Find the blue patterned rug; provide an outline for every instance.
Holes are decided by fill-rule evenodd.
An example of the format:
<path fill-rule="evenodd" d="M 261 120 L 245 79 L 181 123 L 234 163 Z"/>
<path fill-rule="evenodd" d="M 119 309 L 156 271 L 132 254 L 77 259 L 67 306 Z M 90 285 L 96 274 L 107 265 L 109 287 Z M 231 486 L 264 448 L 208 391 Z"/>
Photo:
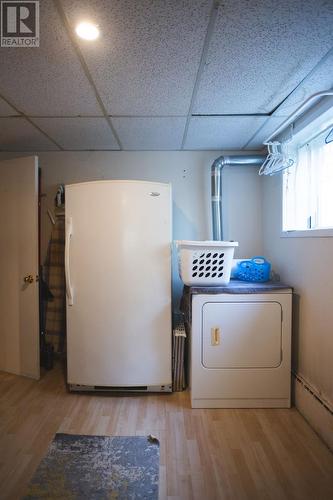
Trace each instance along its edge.
<path fill-rule="evenodd" d="M 47 454 L 40 464 L 31 481 L 25 499 L 66 499 L 70 500 L 83 499 L 97 500 L 158 499 L 159 451 L 159 443 L 155 438 L 138 436 L 130 437 L 87 436 L 83 435 L 56 434 L 48 450 Z"/>

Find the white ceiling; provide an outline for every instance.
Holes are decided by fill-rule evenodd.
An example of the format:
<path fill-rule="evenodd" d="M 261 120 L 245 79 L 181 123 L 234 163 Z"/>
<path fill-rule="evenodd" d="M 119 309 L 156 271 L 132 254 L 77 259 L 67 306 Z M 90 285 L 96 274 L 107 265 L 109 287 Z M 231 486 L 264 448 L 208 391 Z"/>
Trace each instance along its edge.
<path fill-rule="evenodd" d="M 232 0 L 223 3 L 225 8 L 219 10 L 215 28 L 208 52 L 208 63 L 200 83 L 194 112 L 200 114 L 233 113 L 268 113 L 280 103 L 314 67 L 333 45 L 333 28 L 327 17 L 329 2 L 318 0 L 311 1 L 303 0 L 258 0 L 254 1 Z M 331 21 L 333 21 L 333 1 L 331 3 Z"/>
<path fill-rule="evenodd" d="M 0 98 L 0 117 L 3 116 L 14 116 L 20 114 L 14 110 L 4 99 Z"/>
<path fill-rule="evenodd" d="M 30 116 L 57 116 L 102 115 L 93 91 L 72 46 L 53 4 L 52 0 L 41 0 L 40 5 L 40 48 L 0 48 L 0 66 L 1 70 L 0 87 L 0 94 L 4 96 L 22 112 Z"/>
<path fill-rule="evenodd" d="M 102 117 L 63 117 L 41 118 L 33 117 L 32 120 L 36 124 L 58 143 L 64 150 L 89 150 L 96 149 L 100 150 L 109 149 L 119 149 L 117 142 L 106 120 Z"/>
<path fill-rule="evenodd" d="M 0 48 L 0 151 L 69 150 L 137 150 L 222 149 L 249 150 L 260 149 L 266 137 L 310 94 L 333 87 L 333 1 L 322 0 L 163 0 L 41 0 L 40 48 Z M 95 42 L 79 41 L 74 32 L 75 25 L 85 18 L 99 24 L 102 36 Z"/>
<path fill-rule="evenodd" d="M 95 0 L 63 0 L 62 4 L 70 23 L 74 27 L 82 18 L 97 19 L 102 35 L 97 43 L 93 44 L 79 41 L 80 47 L 107 110 L 109 114 L 134 116 L 151 115 L 157 116 L 170 115 L 187 115 L 203 46 L 211 9 L 211 1 L 185 0 L 138 0 L 105 1 Z"/>
<path fill-rule="evenodd" d="M 185 143 L 185 149 L 242 149 L 249 140 L 255 131 L 265 122 L 266 118 L 262 116 L 245 116 L 241 117 L 235 116 L 206 116 L 204 117 L 192 117 L 190 121 L 189 127 Z"/>
<path fill-rule="evenodd" d="M 116 117 L 112 120 L 117 131 L 120 141 L 124 149 L 129 150 L 165 150 L 169 149 L 176 150 L 180 149 L 186 121 L 186 117 L 145 117 L 140 116 L 136 117 Z"/>
<path fill-rule="evenodd" d="M 9 151 L 40 151 L 55 150 L 60 149 L 40 131 L 32 125 L 29 121 L 22 117 L 16 117 L 12 118 L 6 117 L 0 117 L 0 142 L 2 150 Z"/>

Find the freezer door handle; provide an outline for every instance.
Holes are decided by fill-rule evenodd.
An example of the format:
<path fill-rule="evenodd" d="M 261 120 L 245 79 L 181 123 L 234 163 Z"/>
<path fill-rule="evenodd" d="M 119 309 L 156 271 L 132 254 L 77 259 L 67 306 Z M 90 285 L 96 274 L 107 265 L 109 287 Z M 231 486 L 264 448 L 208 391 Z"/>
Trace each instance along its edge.
<path fill-rule="evenodd" d="M 69 306 L 73 306 L 73 290 L 71 282 L 70 271 L 70 245 L 72 234 L 72 217 L 68 217 L 66 220 L 66 224 L 65 247 L 65 272 L 66 288 L 67 302 Z"/>

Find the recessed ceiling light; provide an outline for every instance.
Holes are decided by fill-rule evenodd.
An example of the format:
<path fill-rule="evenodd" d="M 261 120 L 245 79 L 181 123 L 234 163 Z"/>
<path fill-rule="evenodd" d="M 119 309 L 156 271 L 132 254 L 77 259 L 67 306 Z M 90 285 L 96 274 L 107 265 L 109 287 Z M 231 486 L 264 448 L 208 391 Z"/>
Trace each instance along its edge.
<path fill-rule="evenodd" d="M 99 30 L 97 26 L 89 22 L 80 22 L 82 23 L 78 24 L 75 31 L 80 38 L 87 40 L 94 40 L 98 38 L 99 34 Z"/>

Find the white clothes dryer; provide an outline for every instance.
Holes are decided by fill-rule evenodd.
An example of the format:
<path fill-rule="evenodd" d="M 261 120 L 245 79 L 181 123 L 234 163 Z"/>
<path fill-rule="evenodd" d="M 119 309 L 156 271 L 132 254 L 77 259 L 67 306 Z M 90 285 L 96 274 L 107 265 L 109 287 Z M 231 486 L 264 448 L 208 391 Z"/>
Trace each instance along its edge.
<path fill-rule="evenodd" d="M 200 293 L 191 295 L 191 305 L 190 374 L 191 403 L 193 408 L 217 408 L 290 407 L 291 357 L 291 328 L 292 290 L 288 288 L 266 291 L 262 285 L 259 292 L 253 293 Z"/>

